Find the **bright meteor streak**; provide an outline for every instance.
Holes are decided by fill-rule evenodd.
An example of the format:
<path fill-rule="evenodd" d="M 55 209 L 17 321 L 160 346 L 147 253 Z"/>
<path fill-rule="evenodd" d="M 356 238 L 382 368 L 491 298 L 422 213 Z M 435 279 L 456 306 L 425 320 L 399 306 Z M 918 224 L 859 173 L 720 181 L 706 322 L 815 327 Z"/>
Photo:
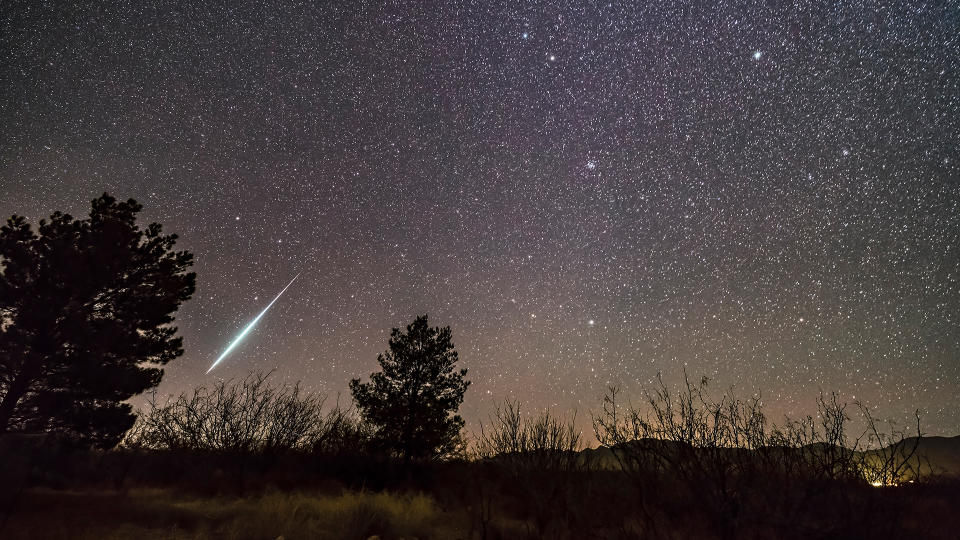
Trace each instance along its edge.
<path fill-rule="evenodd" d="M 206 373 L 208 374 L 225 358 L 254 327 L 258 322 L 301 274 L 297 274 L 279 294 L 250 322 L 230 344 L 212 364 Z"/>

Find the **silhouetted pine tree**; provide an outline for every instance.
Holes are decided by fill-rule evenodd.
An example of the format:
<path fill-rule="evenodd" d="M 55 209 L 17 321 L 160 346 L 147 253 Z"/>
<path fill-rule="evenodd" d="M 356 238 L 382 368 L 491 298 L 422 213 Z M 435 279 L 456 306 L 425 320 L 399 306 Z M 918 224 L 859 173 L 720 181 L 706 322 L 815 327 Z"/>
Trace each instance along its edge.
<path fill-rule="evenodd" d="M 134 221 L 142 207 L 135 201 L 119 202 L 106 194 L 93 201 L 89 219 L 79 220 L 57 211 L 48 221 L 42 219 L 35 233 L 23 217 L 13 215 L 0 230 L 0 432 L 55 433 L 102 447 L 113 446 L 136 419 L 125 400 L 158 384 L 163 376 L 161 366 L 184 353 L 171 316 L 195 290 L 195 274 L 185 272 L 192 263 L 191 253 L 173 250 L 177 235 L 162 235 L 160 224 L 152 224 L 142 231 Z"/>
<path fill-rule="evenodd" d="M 456 414 L 470 381 L 464 381 L 467 369 L 454 370 L 458 357 L 451 340 L 450 327 L 430 328 L 426 314 L 417 318 L 402 332 L 398 327 L 392 330 L 388 350 L 377 356 L 382 371 L 371 374 L 370 383 L 361 383 L 358 378 L 350 381 L 350 389 L 361 415 L 376 429 L 374 439 L 406 460 L 442 456 L 455 450 L 460 441 L 460 432 L 465 422 Z"/>

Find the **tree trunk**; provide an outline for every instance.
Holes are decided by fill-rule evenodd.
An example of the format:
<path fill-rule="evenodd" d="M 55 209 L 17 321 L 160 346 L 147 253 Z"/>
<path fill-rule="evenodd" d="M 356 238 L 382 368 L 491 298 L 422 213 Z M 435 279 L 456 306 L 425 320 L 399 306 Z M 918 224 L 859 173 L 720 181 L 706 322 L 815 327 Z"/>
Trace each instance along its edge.
<path fill-rule="evenodd" d="M 8 429 L 10 420 L 17 405 L 29 387 L 30 378 L 25 371 L 21 371 L 14 379 L 0 403 L 0 434 L 6 433 Z"/>

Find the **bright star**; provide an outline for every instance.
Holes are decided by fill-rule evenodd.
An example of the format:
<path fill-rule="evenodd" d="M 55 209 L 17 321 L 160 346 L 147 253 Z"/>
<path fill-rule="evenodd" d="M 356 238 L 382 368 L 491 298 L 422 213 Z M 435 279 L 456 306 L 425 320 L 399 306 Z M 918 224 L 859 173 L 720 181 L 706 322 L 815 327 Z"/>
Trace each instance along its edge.
<path fill-rule="evenodd" d="M 763 54 L 762 51 L 758 50 L 756 50 L 753 54 L 753 59 L 756 60 L 760 60 Z"/>

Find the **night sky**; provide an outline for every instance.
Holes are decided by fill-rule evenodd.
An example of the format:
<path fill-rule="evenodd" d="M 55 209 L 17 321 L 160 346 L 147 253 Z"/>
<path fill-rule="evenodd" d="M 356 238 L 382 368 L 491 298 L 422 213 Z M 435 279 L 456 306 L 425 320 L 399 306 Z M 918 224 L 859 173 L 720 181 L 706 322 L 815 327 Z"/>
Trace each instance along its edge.
<path fill-rule="evenodd" d="M 521 398 L 529 409 L 596 411 L 609 383 L 633 397 L 661 371 L 671 385 L 686 372 L 747 396 L 760 391 L 771 416 L 810 414 L 820 389 L 865 402 L 881 417 L 905 421 L 919 407 L 927 434 L 958 434 L 960 425 L 960 2 L 935 2 L 760 2 L 612 2 L 319 2 L 309 5 L 155 2 L 56 6 L 31 0 L 2 3 L 0 18 L 0 215 L 19 213 L 35 221 L 58 209 L 82 216 L 102 191 L 144 203 L 143 219 L 159 221 L 197 256 L 198 292 L 177 314 L 187 353 L 167 367 L 161 394 L 276 367 L 275 377 L 348 401 L 347 380 L 372 373 L 391 329 L 427 312 L 433 325 L 448 325 L 472 383 L 462 410 L 471 427 L 505 397 Z M 203 374 L 230 341 L 299 271 L 301 276 L 239 347 L 210 375 Z"/>

